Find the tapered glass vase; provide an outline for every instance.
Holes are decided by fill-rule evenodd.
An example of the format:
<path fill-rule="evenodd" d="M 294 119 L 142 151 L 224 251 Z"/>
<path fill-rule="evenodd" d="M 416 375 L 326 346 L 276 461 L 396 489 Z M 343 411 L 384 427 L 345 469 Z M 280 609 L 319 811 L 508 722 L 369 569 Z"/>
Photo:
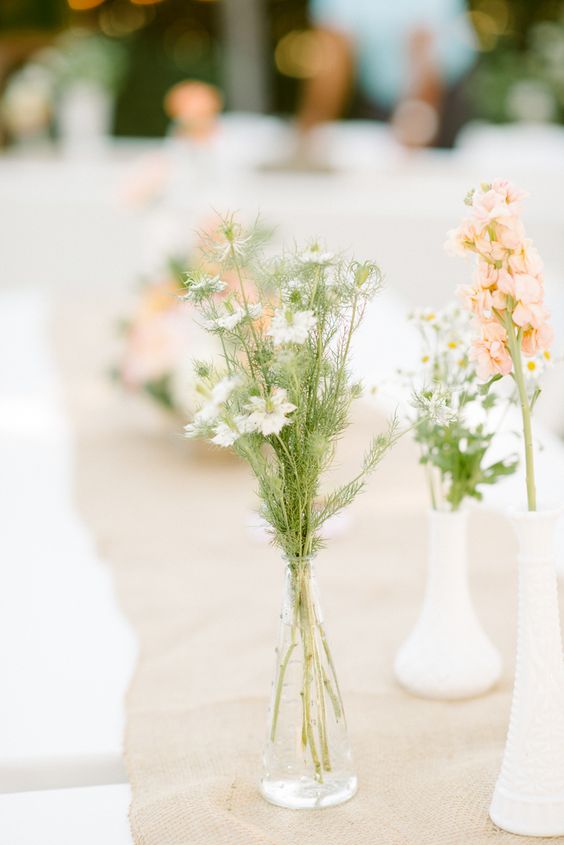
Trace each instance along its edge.
<path fill-rule="evenodd" d="M 345 717 L 336 671 L 327 638 L 319 600 L 314 566 L 311 559 L 288 560 L 285 573 L 280 632 L 264 756 L 264 768 L 260 786 L 262 795 L 271 803 L 293 809 L 313 809 L 334 806 L 350 799 L 356 792 L 357 780 L 354 770 Z"/>
<path fill-rule="evenodd" d="M 513 519 L 518 539 L 519 589 L 516 668 L 509 726 L 503 759 L 490 810 L 490 816 L 494 823 L 509 832 L 529 836 L 564 836 L 564 672 L 555 565 L 555 532 L 561 511 L 519 513 Z"/>

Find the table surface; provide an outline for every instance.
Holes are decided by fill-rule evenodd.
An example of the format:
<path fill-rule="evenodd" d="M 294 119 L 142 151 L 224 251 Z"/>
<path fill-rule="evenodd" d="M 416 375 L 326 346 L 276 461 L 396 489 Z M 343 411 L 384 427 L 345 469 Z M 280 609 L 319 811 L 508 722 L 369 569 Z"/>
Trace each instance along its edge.
<path fill-rule="evenodd" d="M 461 198 L 468 186 L 483 176 L 477 163 L 489 171 L 503 159 L 532 191 L 530 226 L 547 261 L 551 294 L 562 307 L 564 288 L 561 276 L 550 268 L 564 266 L 564 241 L 554 205 L 564 186 L 564 169 L 552 167 L 564 148 L 562 131 L 544 133 L 547 157 L 528 155 L 539 138 L 534 129 L 514 131 L 475 128 L 466 135 L 460 153 L 407 156 L 391 145 L 385 133 L 365 125 L 339 132 L 330 126 L 321 140 L 330 148 L 338 171 L 330 175 L 256 172 L 241 152 L 253 126 L 259 150 L 278 151 L 280 125 L 252 119 L 227 121 L 222 148 L 198 197 L 170 184 L 157 204 L 131 209 L 123 200 L 129 183 L 163 156 L 175 165 L 176 150 L 156 143 L 117 144 L 99 159 L 0 157 L 0 252 L 3 266 L 0 317 L 0 502 L 5 518 L 0 540 L 0 655 L 12 692 L 0 699 L 0 792 L 15 794 L 0 796 L 0 841 L 16 845 L 52 845 L 130 842 L 125 818 L 129 795 L 122 763 L 123 698 L 135 660 L 135 640 L 115 601 L 110 576 L 74 505 L 72 438 L 47 333 L 51 291 L 76 294 L 95 285 L 102 292 L 131 290 L 144 266 L 158 263 L 170 244 L 172 220 L 199 222 L 206 206 L 262 209 L 266 218 L 281 222 L 281 233 L 320 235 L 379 257 L 396 286 L 385 302 L 387 319 L 369 325 L 360 342 L 358 361 L 374 359 L 375 327 L 380 330 L 378 351 L 384 352 L 391 333 L 399 332 L 406 307 L 451 296 L 454 277 L 466 272 L 442 254 L 443 233 L 461 217 Z M 542 462 L 552 487 L 564 473 L 564 449 L 548 434 L 549 447 Z M 412 349 L 412 339 L 404 331 L 404 349 Z M 513 136 L 512 155 L 507 155 L 507 142 Z M 31 239 L 33 251 L 22 249 Z"/>

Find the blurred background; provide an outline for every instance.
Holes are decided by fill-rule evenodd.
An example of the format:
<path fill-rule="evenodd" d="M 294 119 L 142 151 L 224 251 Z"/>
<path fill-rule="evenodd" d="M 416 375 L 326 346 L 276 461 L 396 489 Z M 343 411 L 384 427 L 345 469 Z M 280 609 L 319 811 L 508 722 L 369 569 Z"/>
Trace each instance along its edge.
<path fill-rule="evenodd" d="M 370 47 L 384 51 L 378 41 L 393 41 L 401 27 L 407 62 L 410 42 L 427 29 L 452 45 L 435 44 L 436 53 L 463 52 L 458 62 L 450 55 L 442 65 L 449 79 L 461 84 L 468 103 L 461 122 L 471 117 L 500 123 L 515 120 L 531 120 L 561 123 L 564 117 L 564 21 L 562 0 L 480 0 L 422 3 L 401 1 L 394 12 L 378 8 L 386 4 L 327 0 L 193 0 L 4 0 L 0 9 L 0 84 L 4 97 L 3 144 L 17 143 L 22 131 L 7 102 L 19 83 L 21 100 L 27 94 L 29 112 L 32 98 L 44 93 L 44 118 L 50 115 L 48 134 L 56 132 L 52 119 L 57 93 L 82 80 L 97 84 L 111 94 L 113 107 L 110 124 L 112 133 L 121 137 L 163 136 L 167 130 L 167 117 L 162 108 L 164 96 L 173 84 L 189 77 L 218 86 L 228 111 L 246 111 L 287 116 L 295 114 L 303 103 L 304 82 L 332 72 L 334 85 L 337 64 L 344 61 L 339 35 L 351 43 L 350 87 L 328 117 L 365 118 L 398 104 L 392 102 L 396 56 L 366 57 Z M 41 75 L 39 70 L 55 63 L 54 50 L 71 55 L 75 63 L 68 67 L 65 80 L 55 71 Z"/>

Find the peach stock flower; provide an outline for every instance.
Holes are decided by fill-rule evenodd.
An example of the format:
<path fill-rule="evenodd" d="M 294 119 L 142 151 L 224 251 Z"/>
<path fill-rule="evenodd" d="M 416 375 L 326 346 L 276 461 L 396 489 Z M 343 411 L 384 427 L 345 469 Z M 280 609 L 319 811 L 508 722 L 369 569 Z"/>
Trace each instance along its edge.
<path fill-rule="evenodd" d="M 496 374 L 507 375 L 512 371 L 513 366 L 511 357 L 507 347 L 507 333 L 500 323 L 494 321 L 482 322 L 482 337 L 474 341 L 470 353 L 470 358 L 476 362 L 478 376 L 485 380 Z"/>
<path fill-rule="evenodd" d="M 458 251 L 476 253 L 478 266 L 474 287 L 462 287 L 461 294 L 465 306 L 476 316 L 481 336 L 473 342 L 470 357 L 475 363 L 478 376 L 485 381 L 496 376 L 512 375 L 518 392 L 522 418 L 528 510 L 534 512 L 537 508 L 533 438 L 531 416 L 537 391 L 531 394 L 527 387 L 526 378 L 538 371 L 539 362 L 550 360 L 549 349 L 553 341 L 553 332 L 549 322 L 549 314 L 544 304 L 544 283 L 542 262 L 530 239 L 526 235 L 520 216 L 524 192 L 504 180 L 496 179 L 492 184 L 484 184 L 467 196 L 466 203 L 471 209 L 471 217 L 463 221 L 459 229 L 449 233 L 447 247 L 451 252 L 454 244 Z M 469 237 L 474 230 L 478 233 L 476 237 Z"/>
<path fill-rule="evenodd" d="M 533 357 L 543 352 L 547 353 L 552 345 L 554 338 L 554 333 L 552 328 L 548 323 L 544 323 L 539 329 L 532 328 L 524 332 L 522 344 L 523 353 L 528 357 Z"/>
<path fill-rule="evenodd" d="M 481 338 L 474 343 L 473 355 L 480 377 L 486 379 L 493 375 L 512 373 L 512 361 L 518 348 L 520 354 L 530 357 L 549 350 L 553 336 L 549 323 L 549 314 L 544 304 L 544 286 L 542 262 L 531 240 L 527 238 L 520 214 L 525 193 L 504 180 L 497 179 L 490 184 L 485 184 L 471 194 L 467 202 L 471 209 L 471 216 L 465 219 L 458 229 L 449 233 L 446 249 L 460 253 L 474 252 L 477 257 L 477 268 L 473 286 L 464 286 L 458 289 L 464 304 L 476 317 L 481 328 Z"/>

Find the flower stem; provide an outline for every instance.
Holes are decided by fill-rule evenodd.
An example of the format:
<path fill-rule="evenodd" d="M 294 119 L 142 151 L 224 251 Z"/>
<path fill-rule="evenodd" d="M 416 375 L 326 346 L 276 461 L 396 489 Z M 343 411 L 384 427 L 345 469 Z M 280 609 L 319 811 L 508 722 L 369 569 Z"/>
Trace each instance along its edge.
<path fill-rule="evenodd" d="M 514 376 L 518 391 L 522 417 L 524 437 L 528 510 L 534 512 L 537 508 L 533 442 L 531 416 L 531 409 L 527 393 L 523 370 L 521 348 L 522 342 L 521 331 L 516 335 L 511 321 L 507 327 L 509 347 L 514 369 Z"/>

